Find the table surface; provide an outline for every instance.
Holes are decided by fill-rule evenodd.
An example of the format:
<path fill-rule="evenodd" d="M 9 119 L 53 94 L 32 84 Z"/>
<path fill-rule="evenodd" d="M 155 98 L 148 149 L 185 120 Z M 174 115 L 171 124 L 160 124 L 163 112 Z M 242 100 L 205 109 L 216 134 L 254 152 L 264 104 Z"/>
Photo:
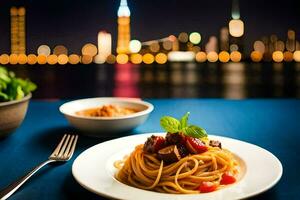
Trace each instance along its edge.
<path fill-rule="evenodd" d="M 300 163 L 300 150 L 299 146 L 300 136 L 300 100 L 269 100 L 265 99 L 249 100 L 198 99 L 148 99 L 156 107 L 147 121 L 142 125 L 127 135 L 151 132 L 161 132 L 159 121 L 160 117 L 166 114 L 178 117 L 191 110 L 190 121 L 203 127 L 210 133 L 242 140 L 258 145 L 270 151 L 279 158 L 283 166 L 283 176 L 277 185 L 268 191 L 251 199 L 290 199 L 300 199 L 300 173 L 298 168 Z M 64 133 L 75 132 L 68 124 L 63 115 L 59 113 L 58 108 L 64 101 L 51 102 L 32 100 L 26 117 L 20 128 L 12 135 L 0 141 L 0 189 L 22 175 L 40 162 L 45 160 L 52 151 Z M 71 167 L 74 160 L 81 152 L 92 146 L 108 139 L 91 138 L 80 136 L 76 152 L 70 161 L 62 165 L 50 165 L 44 168 L 16 192 L 11 199 L 76 199 L 80 197 L 86 199 L 102 199 L 82 188 L 74 179 L 71 173 Z"/>

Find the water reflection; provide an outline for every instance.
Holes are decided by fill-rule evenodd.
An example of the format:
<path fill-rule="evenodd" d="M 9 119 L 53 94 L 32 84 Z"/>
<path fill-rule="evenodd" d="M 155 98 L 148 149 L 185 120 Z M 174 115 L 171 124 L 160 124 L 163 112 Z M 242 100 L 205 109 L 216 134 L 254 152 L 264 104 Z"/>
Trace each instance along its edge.
<path fill-rule="evenodd" d="M 237 99 L 259 97 L 259 98 L 282 97 L 286 98 L 295 97 L 300 98 L 300 63 L 196 63 L 175 63 L 146 65 L 123 64 L 107 65 L 95 65 L 73 66 L 69 65 L 63 66 L 11 66 L 12 70 L 22 77 L 29 77 L 38 84 L 39 88 L 34 94 L 34 98 L 78 98 L 96 96 L 106 96 L 156 98 L 196 98 L 200 97 L 211 98 L 226 98 Z"/>

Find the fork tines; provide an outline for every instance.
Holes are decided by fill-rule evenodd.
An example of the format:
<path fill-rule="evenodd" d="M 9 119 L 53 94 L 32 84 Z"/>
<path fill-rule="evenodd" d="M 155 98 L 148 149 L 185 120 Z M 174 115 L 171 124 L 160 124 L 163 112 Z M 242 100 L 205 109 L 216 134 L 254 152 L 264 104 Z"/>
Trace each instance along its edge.
<path fill-rule="evenodd" d="M 69 160 L 72 156 L 74 152 L 76 144 L 78 139 L 78 135 L 68 134 L 64 134 L 64 135 L 60 142 L 54 151 L 50 156 L 49 158 L 51 159 L 58 160 Z"/>

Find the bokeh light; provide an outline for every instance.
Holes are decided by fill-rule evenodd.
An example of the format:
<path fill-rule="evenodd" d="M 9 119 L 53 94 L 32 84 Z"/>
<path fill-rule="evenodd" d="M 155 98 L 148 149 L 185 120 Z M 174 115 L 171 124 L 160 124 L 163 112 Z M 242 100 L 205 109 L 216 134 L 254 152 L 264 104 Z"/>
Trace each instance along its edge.
<path fill-rule="evenodd" d="M 47 63 L 47 56 L 43 54 L 41 54 L 37 56 L 37 60 L 38 64 L 42 65 Z"/>
<path fill-rule="evenodd" d="M 263 56 L 263 54 L 259 51 L 252 51 L 250 56 L 253 62 L 260 62 L 262 60 Z"/>
<path fill-rule="evenodd" d="M 7 54 L 2 54 L 0 57 L 0 64 L 5 65 L 9 63 L 9 55 Z"/>
<path fill-rule="evenodd" d="M 9 58 L 10 62 L 10 64 L 14 65 L 18 63 L 18 55 L 16 54 L 10 54 Z"/>
<path fill-rule="evenodd" d="M 94 57 L 97 53 L 97 48 L 94 44 L 90 43 L 88 43 L 83 46 L 81 52 L 82 50 L 82 55 L 87 55 L 91 57 Z M 89 58 L 88 60 L 90 60 Z"/>
<path fill-rule="evenodd" d="M 143 62 L 146 64 L 152 64 L 154 61 L 154 56 L 152 54 L 148 53 L 147 53 L 143 55 Z"/>
<path fill-rule="evenodd" d="M 29 65 L 33 65 L 37 63 L 37 56 L 34 54 L 29 54 L 27 58 L 27 62 Z"/>
<path fill-rule="evenodd" d="M 131 40 L 129 44 L 129 48 L 131 53 L 138 53 L 141 49 L 142 45 L 140 41 L 138 40 Z"/>
<path fill-rule="evenodd" d="M 285 63 L 286 62 L 292 62 L 293 60 L 293 53 L 289 51 L 285 51 L 283 55 Z"/>
<path fill-rule="evenodd" d="M 61 45 L 56 45 L 58 46 L 55 46 L 53 50 L 53 54 L 57 55 L 58 56 L 62 54 L 68 55 L 68 50 L 65 46 Z"/>
<path fill-rule="evenodd" d="M 207 60 L 210 62 L 217 62 L 218 60 L 218 53 L 214 52 L 216 51 L 212 51 L 208 53 L 207 56 Z"/>
<path fill-rule="evenodd" d="M 265 44 L 261 41 L 257 40 L 259 41 L 255 41 L 253 45 L 254 51 L 258 51 L 262 54 L 266 53 L 265 52 Z"/>
<path fill-rule="evenodd" d="M 241 37 L 244 33 L 244 24 L 242 20 L 238 19 L 232 19 L 231 21 L 230 19 L 229 26 L 229 32 L 231 36 L 236 37 Z"/>
<path fill-rule="evenodd" d="M 160 50 L 160 46 L 158 42 L 155 42 L 151 43 L 149 47 L 150 51 L 154 52 L 155 53 L 159 51 Z"/>
<path fill-rule="evenodd" d="M 68 60 L 70 64 L 74 65 L 79 63 L 80 61 L 80 59 L 79 55 L 75 54 L 71 54 L 70 56 L 69 54 Z"/>
<path fill-rule="evenodd" d="M 128 61 L 129 60 L 128 55 L 124 54 L 118 54 L 116 58 L 117 63 L 122 64 L 126 64 Z"/>
<path fill-rule="evenodd" d="M 58 62 L 60 65 L 64 65 L 68 63 L 68 59 L 69 59 L 67 55 L 65 54 L 60 54 L 58 57 Z"/>
<path fill-rule="evenodd" d="M 181 32 L 178 36 L 178 40 L 183 43 L 189 42 L 188 41 L 189 37 L 187 33 L 185 32 Z"/>
<path fill-rule="evenodd" d="M 158 53 L 155 57 L 155 61 L 159 64 L 164 64 L 167 62 L 167 58 L 168 59 L 166 54 L 162 53 Z"/>
<path fill-rule="evenodd" d="M 53 54 L 52 54 L 48 56 L 47 57 L 47 62 L 49 65 L 53 65 L 57 64 L 58 60 L 58 59 L 57 55 Z"/>
<path fill-rule="evenodd" d="M 201 36 L 200 33 L 196 32 L 192 32 L 189 36 L 189 39 L 191 43 L 195 44 L 199 44 L 201 40 Z"/>
<path fill-rule="evenodd" d="M 138 64 L 142 63 L 142 55 L 137 53 L 133 54 L 131 54 L 130 59 L 133 64 Z"/>
<path fill-rule="evenodd" d="M 168 38 L 168 40 L 165 40 L 162 45 L 165 50 L 170 51 L 172 48 L 172 44 L 173 46 L 172 42 L 172 40 L 171 42 Z"/>
<path fill-rule="evenodd" d="M 27 56 L 24 54 L 19 54 L 18 57 L 18 64 L 19 64 L 23 65 L 27 63 Z"/>
<path fill-rule="evenodd" d="M 221 51 L 219 54 L 219 61 L 225 63 L 229 61 L 230 60 L 230 56 L 228 52 L 226 51 Z"/>
<path fill-rule="evenodd" d="M 197 62 L 205 62 L 207 59 L 206 53 L 202 51 L 200 51 L 197 53 L 196 54 L 195 58 Z"/>
<path fill-rule="evenodd" d="M 106 62 L 106 58 L 105 54 L 98 54 L 93 58 L 93 62 L 97 64 L 102 64 Z"/>
<path fill-rule="evenodd" d="M 90 55 L 82 55 L 81 59 L 81 63 L 84 64 L 91 64 L 93 60 L 93 57 Z"/>
<path fill-rule="evenodd" d="M 229 48 L 230 48 L 230 52 L 237 51 L 239 50 L 239 48 L 237 44 L 231 44 Z"/>
<path fill-rule="evenodd" d="M 300 62 L 300 51 L 298 50 L 294 52 L 293 57 L 296 62 Z"/>
<path fill-rule="evenodd" d="M 106 60 L 107 63 L 110 64 L 114 64 L 116 61 L 116 56 L 112 54 L 108 56 Z"/>
<path fill-rule="evenodd" d="M 276 62 L 282 62 L 284 57 L 282 52 L 280 51 L 274 51 L 272 55 L 272 59 Z"/>
<path fill-rule="evenodd" d="M 47 56 L 51 54 L 51 50 L 49 46 L 47 45 L 42 45 L 38 47 L 37 54 L 39 55 L 43 55 Z"/>
<path fill-rule="evenodd" d="M 230 58 L 232 62 L 240 62 L 242 57 L 242 54 L 238 51 L 234 51 L 230 53 Z"/>

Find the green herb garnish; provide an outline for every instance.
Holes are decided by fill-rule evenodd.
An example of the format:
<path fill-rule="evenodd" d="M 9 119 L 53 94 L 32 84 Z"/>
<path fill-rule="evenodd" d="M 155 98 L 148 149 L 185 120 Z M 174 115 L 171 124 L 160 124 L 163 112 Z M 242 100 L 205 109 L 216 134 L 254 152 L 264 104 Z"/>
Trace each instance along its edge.
<path fill-rule="evenodd" d="M 15 77 L 15 76 L 14 72 L 10 71 L 9 71 L 5 68 L 0 66 L 0 102 L 3 101 L 19 100 L 21 99 L 28 94 L 33 91 L 37 88 L 37 86 L 29 80 L 25 80 L 20 78 Z"/>
<path fill-rule="evenodd" d="M 196 138 L 200 138 L 207 137 L 207 133 L 206 133 L 205 129 L 195 125 L 190 125 L 188 124 L 189 112 L 187 112 L 181 119 L 180 121 L 177 119 L 173 117 L 169 116 L 163 116 L 160 120 L 160 124 L 162 128 L 166 131 L 170 133 L 176 133 L 180 132 L 186 134 L 184 135 L 190 136 Z"/>

